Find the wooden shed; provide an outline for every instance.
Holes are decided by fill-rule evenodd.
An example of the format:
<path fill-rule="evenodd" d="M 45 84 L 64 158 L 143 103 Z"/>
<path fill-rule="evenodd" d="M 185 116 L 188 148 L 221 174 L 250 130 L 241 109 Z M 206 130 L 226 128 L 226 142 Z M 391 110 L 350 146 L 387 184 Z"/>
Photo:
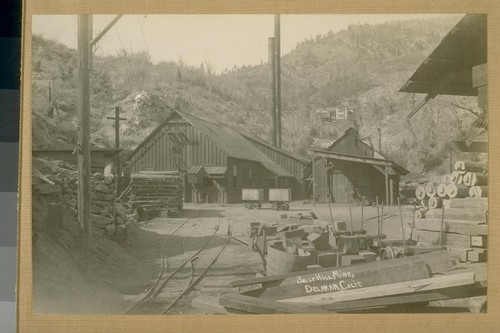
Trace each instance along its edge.
<path fill-rule="evenodd" d="M 191 114 L 175 111 L 138 146 L 128 158 L 130 172 L 138 172 L 143 170 L 162 171 L 180 170 L 184 174 L 185 188 L 184 201 L 198 203 L 205 202 L 234 203 L 241 202 L 241 188 L 293 188 L 302 179 L 269 157 L 248 139 L 239 133 L 221 125 L 201 119 Z"/>
<path fill-rule="evenodd" d="M 342 137 L 337 140 L 325 150 L 314 150 L 313 169 L 313 175 L 314 197 L 317 202 L 348 202 L 352 200 L 359 200 L 363 197 L 371 202 L 375 202 L 377 197 L 379 201 L 388 204 L 393 204 L 397 195 L 400 176 L 408 174 L 407 170 L 387 158 L 378 152 L 372 147 L 359 139 L 358 133 L 354 128 L 349 128 Z"/>

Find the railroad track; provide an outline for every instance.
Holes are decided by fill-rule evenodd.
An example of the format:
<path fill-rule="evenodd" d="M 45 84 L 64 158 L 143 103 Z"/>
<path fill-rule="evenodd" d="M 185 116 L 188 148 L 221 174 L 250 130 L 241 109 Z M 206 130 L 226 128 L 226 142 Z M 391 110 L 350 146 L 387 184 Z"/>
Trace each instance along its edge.
<path fill-rule="evenodd" d="M 212 258 L 208 265 L 204 268 L 202 272 L 195 276 L 195 270 L 194 263 L 216 236 L 220 226 L 220 222 L 219 217 L 214 231 L 196 252 L 190 256 L 185 258 L 183 263 L 173 270 L 170 274 L 166 275 L 167 263 L 167 258 L 164 249 L 167 240 L 186 224 L 192 218 L 192 214 L 180 225 L 174 231 L 167 235 L 161 246 L 160 252 L 161 252 L 162 267 L 157 278 L 138 301 L 126 311 L 123 313 L 128 315 L 133 314 L 166 314 L 177 304 L 180 299 L 188 294 L 203 278 L 208 271 L 215 263 L 228 244 L 231 239 L 231 229 L 229 225 L 225 242 Z M 185 287 L 181 290 L 179 295 L 172 301 L 160 300 L 158 296 L 171 280 L 188 264 L 190 265 L 190 274 Z M 184 253 L 186 253 L 184 245 L 184 237 L 183 244 Z"/>

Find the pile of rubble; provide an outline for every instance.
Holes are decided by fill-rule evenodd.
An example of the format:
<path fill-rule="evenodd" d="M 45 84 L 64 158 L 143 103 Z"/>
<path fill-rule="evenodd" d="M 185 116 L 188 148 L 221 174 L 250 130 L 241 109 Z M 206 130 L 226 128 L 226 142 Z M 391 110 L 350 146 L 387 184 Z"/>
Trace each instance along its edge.
<path fill-rule="evenodd" d="M 73 224 L 70 228 L 72 236 L 76 237 L 78 225 L 78 176 L 76 167 L 66 162 L 39 158 L 33 160 L 33 203 L 40 203 L 42 213 L 41 216 L 36 216 L 34 211 L 33 226 L 35 231 L 57 231 L 62 225 L 65 214 L 70 216 Z M 131 217 L 130 211 L 126 208 L 119 204 L 115 204 L 115 183 L 113 178 L 105 176 L 101 173 L 93 173 L 91 179 L 91 217 L 93 232 L 108 236 L 118 240 L 125 237 L 127 224 Z"/>

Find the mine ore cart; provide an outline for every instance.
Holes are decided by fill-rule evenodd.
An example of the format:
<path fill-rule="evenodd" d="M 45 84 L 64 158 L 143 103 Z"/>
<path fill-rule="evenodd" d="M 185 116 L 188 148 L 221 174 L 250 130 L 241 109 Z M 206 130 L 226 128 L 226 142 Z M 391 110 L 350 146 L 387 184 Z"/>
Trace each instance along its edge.
<path fill-rule="evenodd" d="M 268 202 L 271 203 L 273 210 L 289 210 L 289 203 L 291 200 L 291 189 L 269 189 L 269 198 Z M 242 200 L 245 204 L 245 208 L 252 209 L 257 209 L 262 207 L 262 203 L 266 202 L 264 196 L 264 189 L 242 189 Z"/>

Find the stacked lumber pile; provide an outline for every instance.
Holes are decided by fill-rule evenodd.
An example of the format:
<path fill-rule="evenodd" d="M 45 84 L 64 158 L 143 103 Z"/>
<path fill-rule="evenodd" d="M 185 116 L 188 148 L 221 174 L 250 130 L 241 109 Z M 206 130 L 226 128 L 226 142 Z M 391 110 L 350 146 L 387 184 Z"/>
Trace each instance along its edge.
<path fill-rule="evenodd" d="M 453 172 L 444 178 L 442 182 L 430 182 L 416 189 L 416 197 L 421 200 L 421 206 L 416 212 L 416 235 L 420 242 L 433 244 L 446 245 L 461 261 L 482 262 L 486 261 L 487 235 L 488 231 L 487 220 L 488 204 L 487 195 L 488 191 L 487 186 L 487 171 L 483 164 L 463 161 L 457 161 Z"/>
<path fill-rule="evenodd" d="M 129 203 L 133 208 L 140 207 L 147 209 L 159 210 L 164 209 L 181 211 L 183 203 L 183 184 L 181 176 L 178 171 L 168 172 L 161 172 L 143 171 L 143 172 L 131 174 L 130 181 L 130 190 Z"/>
<path fill-rule="evenodd" d="M 446 199 L 442 202 L 444 206 L 440 209 L 429 210 L 418 219 L 415 223 L 416 230 L 415 234 L 420 243 L 424 243 L 446 245 L 451 253 L 457 256 L 460 261 L 465 262 L 485 262 L 487 258 L 487 240 L 488 234 L 487 215 L 488 205 L 487 198 L 477 198 L 470 197 L 466 198 L 458 198 Z"/>

